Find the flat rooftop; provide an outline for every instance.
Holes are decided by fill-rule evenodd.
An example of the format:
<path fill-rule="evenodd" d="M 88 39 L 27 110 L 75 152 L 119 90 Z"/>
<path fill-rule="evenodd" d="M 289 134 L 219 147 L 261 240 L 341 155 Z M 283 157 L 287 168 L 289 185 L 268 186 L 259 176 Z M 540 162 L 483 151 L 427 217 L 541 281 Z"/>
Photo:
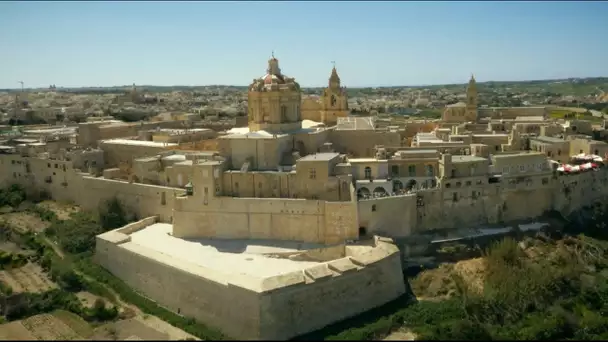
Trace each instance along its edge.
<path fill-rule="evenodd" d="M 327 152 L 323 153 L 319 153 L 308 155 L 297 160 L 300 161 L 328 161 L 333 159 L 339 156 L 339 153 L 330 152 Z"/>
<path fill-rule="evenodd" d="M 539 137 L 531 138 L 531 140 L 533 140 L 549 143 L 562 143 L 566 141 L 564 139 L 546 136 L 537 136 Z"/>
<path fill-rule="evenodd" d="M 212 131 L 211 129 L 201 128 L 195 128 L 191 129 L 165 129 L 155 130 L 153 129 L 149 131 L 173 135 L 181 135 L 198 133 L 203 132 L 207 132 Z"/>
<path fill-rule="evenodd" d="M 382 162 L 387 162 L 387 159 L 366 158 L 365 158 L 350 158 L 349 157 L 348 162 L 353 163 L 363 163 Z"/>
<path fill-rule="evenodd" d="M 490 157 L 497 159 L 502 159 L 511 157 L 530 156 L 536 156 L 536 157 L 540 156 L 545 157 L 545 155 L 543 152 L 529 151 L 520 151 L 522 152 L 510 153 L 498 154 L 494 154 Z"/>
<path fill-rule="evenodd" d="M 455 156 L 452 156 L 452 161 L 453 163 L 464 162 L 477 162 L 488 161 L 488 159 L 476 156 L 468 155 L 459 155 Z"/>
<path fill-rule="evenodd" d="M 473 134 L 474 137 L 484 137 L 486 138 L 491 137 L 504 138 L 508 138 L 509 136 L 509 134 Z"/>
<path fill-rule="evenodd" d="M 402 154 L 400 153 L 409 154 L 421 154 L 438 153 L 438 150 L 434 149 L 423 149 L 419 150 L 398 150 L 396 153 Z"/>
<path fill-rule="evenodd" d="M 283 241 L 245 240 L 193 239 L 182 239 L 171 236 L 173 225 L 164 223 L 156 223 L 130 235 L 131 241 L 121 245 L 125 247 L 140 247 L 158 252 L 172 259 L 182 269 L 201 276 L 207 276 L 207 274 L 200 274 L 199 270 L 191 266 L 199 266 L 223 274 L 228 277 L 235 276 L 245 276 L 262 279 L 308 268 L 319 263 L 311 262 L 297 261 L 267 257 L 261 254 L 268 253 L 290 252 L 321 247 L 320 245 Z"/>
<path fill-rule="evenodd" d="M 173 143 L 158 142 L 148 141 L 137 140 L 123 139 L 108 139 L 110 140 L 106 140 L 100 141 L 104 144 L 130 145 L 135 146 L 161 147 L 173 146 L 177 146 L 179 144 Z"/>

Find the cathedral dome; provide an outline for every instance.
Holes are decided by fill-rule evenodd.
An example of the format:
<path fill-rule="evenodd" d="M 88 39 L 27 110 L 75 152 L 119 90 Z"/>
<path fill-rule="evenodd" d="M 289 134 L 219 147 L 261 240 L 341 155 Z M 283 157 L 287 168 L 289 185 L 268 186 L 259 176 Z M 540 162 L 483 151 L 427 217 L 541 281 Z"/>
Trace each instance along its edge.
<path fill-rule="evenodd" d="M 285 82 L 285 77 L 282 75 L 265 74 L 261 79 L 262 79 L 264 84 L 268 85 L 269 84 L 275 83 L 280 84 L 284 84 Z"/>
<path fill-rule="evenodd" d="M 291 78 L 283 74 L 282 73 L 279 67 L 279 60 L 272 56 L 268 61 L 268 66 L 266 72 L 266 74 L 259 78 L 254 80 L 250 87 L 250 91 L 266 91 L 276 89 L 284 89 L 299 90 L 299 85 L 294 78 Z"/>

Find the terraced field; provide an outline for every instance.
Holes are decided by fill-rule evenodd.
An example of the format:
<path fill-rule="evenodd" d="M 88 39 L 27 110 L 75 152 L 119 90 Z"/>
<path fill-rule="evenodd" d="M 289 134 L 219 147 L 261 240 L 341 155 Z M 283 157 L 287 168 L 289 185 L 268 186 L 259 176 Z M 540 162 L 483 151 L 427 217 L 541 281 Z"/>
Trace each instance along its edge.
<path fill-rule="evenodd" d="M 80 340 L 87 339 L 91 336 L 93 331 L 87 323 L 79 317 L 71 313 L 64 311 L 57 311 L 51 314 L 42 314 L 33 316 L 23 320 L 8 323 L 0 325 L 0 340 Z"/>
<path fill-rule="evenodd" d="M 21 323 L 37 340 L 70 340 L 83 339 L 79 335 L 64 322 L 62 320 L 51 314 L 42 314 L 40 315 L 33 316 L 21 321 Z"/>
<path fill-rule="evenodd" d="M 22 267 L 0 271 L 0 280 L 8 285 L 13 289 L 13 293 L 21 293 L 25 292 L 38 293 L 47 291 L 59 287 L 55 283 L 51 281 L 47 275 L 38 264 L 32 263 L 28 263 Z"/>

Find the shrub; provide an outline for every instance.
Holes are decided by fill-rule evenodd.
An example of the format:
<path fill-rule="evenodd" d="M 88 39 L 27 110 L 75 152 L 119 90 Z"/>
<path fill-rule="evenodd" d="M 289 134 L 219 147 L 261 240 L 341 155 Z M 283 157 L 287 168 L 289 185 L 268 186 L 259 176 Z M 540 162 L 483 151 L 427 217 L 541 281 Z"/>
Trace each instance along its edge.
<path fill-rule="evenodd" d="M 100 210 L 100 223 L 104 230 L 110 230 L 122 227 L 128 223 L 127 215 L 122 205 L 118 199 L 114 197 L 104 203 Z"/>
<path fill-rule="evenodd" d="M 17 184 L 14 184 L 5 189 L 0 189 L 0 207 L 8 205 L 8 206 L 15 207 L 19 206 L 26 198 L 26 191 L 21 185 Z"/>

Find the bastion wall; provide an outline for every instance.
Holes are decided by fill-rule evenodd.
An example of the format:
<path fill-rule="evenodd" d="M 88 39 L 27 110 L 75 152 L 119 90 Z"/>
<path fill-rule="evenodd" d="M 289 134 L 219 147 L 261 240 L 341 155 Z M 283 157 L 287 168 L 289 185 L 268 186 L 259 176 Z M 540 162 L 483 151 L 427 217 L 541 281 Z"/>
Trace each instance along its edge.
<path fill-rule="evenodd" d="M 153 223 L 157 219 L 152 217 L 98 236 L 95 258 L 100 264 L 129 285 L 166 308 L 182 315 L 192 317 L 205 324 L 218 329 L 231 338 L 284 340 L 307 333 L 389 302 L 405 292 L 399 252 L 390 239 L 375 238 L 373 248 L 365 248 L 361 253 L 358 246 L 346 246 L 344 257 L 315 265 L 306 269 L 264 279 L 224 274 L 192 264 L 186 265 L 162 254 L 131 243 L 128 235 Z"/>

